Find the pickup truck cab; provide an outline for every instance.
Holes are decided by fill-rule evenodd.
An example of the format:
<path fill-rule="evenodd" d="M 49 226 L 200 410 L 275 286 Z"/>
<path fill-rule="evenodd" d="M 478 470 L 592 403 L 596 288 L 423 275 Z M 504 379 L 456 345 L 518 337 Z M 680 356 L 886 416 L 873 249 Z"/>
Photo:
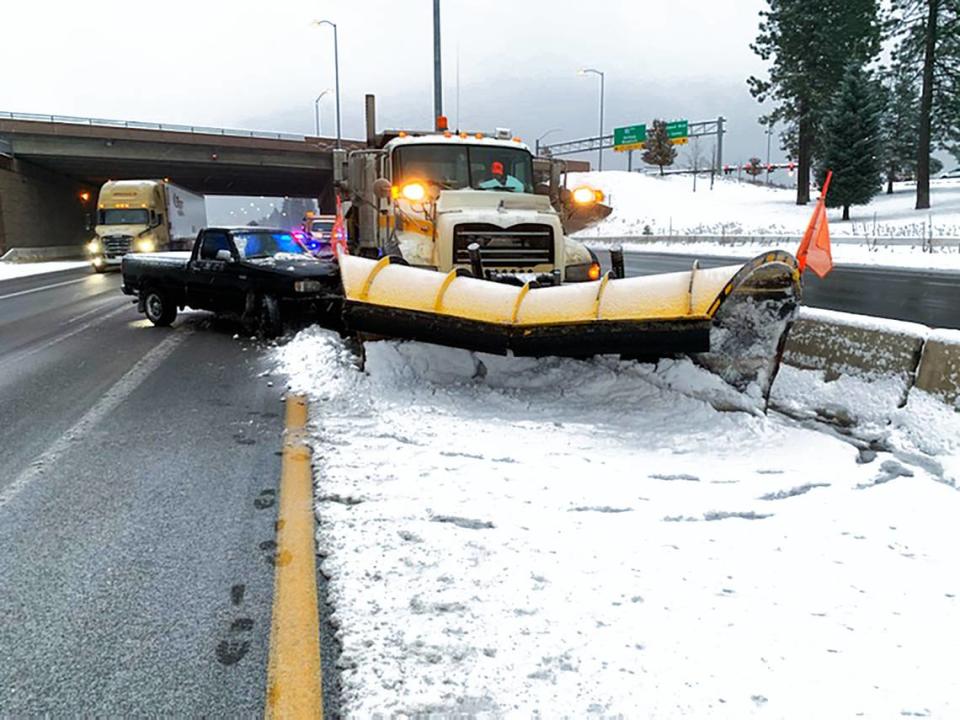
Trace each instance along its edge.
<path fill-rule="evenodd" d="M 156 326 L 168 326 L 185 307 L 238 317 L 265 336 L 280 334 L 284 322 L 294 316 L 308 316 L 315 319 L 338 313 L 340 299 L 338 266 L 335 262 L 314 257 L 288 230 L 259 227 L 214 227 L 201 230 L 191 252 L 144 253 L 124 256 L 122 263 L 122 292 L 138 297 L 138 309 Z"/>

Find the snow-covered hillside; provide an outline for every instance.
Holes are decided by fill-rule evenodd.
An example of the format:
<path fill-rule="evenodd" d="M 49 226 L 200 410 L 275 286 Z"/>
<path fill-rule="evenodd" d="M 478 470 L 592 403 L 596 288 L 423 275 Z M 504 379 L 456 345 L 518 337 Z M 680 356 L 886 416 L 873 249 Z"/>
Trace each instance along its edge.
<path fill-rule="evenodd" d="M 698 178 L 696 193 L 692 188 L 692 177 L 687 175 L 658 176 L 618 171 L 572 173 L 567 185 L 588 184 L 603 190 L 614 211 L 604 222 L 582 233 L 581 237 L 654 235 L 801 235 L 812 213 L 813 205 L 803 207 L 795 205 L 795 190 L 766 187 L 719 176 L 711 192 L 708 176 Z M 914 211 L 915 187 L 913 183 L 897 183 L 894 195 L 879 194 L 870 205 L 851 207 L 851 221 L 842 222 L 839 208 L 828 212 L 833 237 L 921 238 L 932 235 L 936 238 L 960 238 L 960 180 L 934 180 L 931 188 L 932 210 Z"/>

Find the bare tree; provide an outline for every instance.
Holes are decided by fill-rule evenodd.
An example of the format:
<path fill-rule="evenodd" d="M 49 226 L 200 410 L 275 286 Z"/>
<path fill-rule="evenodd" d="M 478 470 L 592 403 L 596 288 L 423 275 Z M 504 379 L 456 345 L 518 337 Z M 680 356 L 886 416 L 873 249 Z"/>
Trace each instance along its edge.
<path fill-rule="evenodd" d="M 697 175 L 700 169 L 704 167 L 707 160 L 707 156 L 702 150 L 700 142 L 700 137 L 694 137 L 687 143 L 687 167 L 692 171 L 693 179 L 693 192 L 696 192 Z"/>

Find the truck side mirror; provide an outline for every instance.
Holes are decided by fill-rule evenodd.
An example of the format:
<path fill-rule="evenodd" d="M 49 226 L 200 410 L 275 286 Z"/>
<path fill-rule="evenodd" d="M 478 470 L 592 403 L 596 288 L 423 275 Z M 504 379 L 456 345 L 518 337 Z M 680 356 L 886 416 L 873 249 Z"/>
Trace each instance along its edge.
<path fill-rule="evenodd" d="M 221 249 L 216 252 L 216 260 L 221 261 L 229 262 L 233 263 L 234 259 L 230 251 L 226 249 Z"/>
<path fill-rule="evenodd" d="M 374 181 L 373 188 L 374 192 L 377 197 L 383 199 L 389 199 L 391 195 L 391 191 L 392 185 L 390 181 L 381 177 Z"/>

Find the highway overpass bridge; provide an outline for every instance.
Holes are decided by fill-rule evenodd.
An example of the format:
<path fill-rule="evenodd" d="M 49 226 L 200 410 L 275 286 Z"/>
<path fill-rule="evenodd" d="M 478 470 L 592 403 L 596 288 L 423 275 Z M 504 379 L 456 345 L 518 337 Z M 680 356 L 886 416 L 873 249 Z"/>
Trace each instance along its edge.
<path fill-rule="evenodd" d="M 326 209 L 333 207 L 332 160 L 333 139 L 300 135 L 124 121 L 0 112 L 0 255 L 10 247 L 76 245 L 87 239 L 99 188 L 107 179 L 165 178 L 202 194 L 284 196 L 318 198 Z M 346 149 L 365 147 L 362 141 L 343 141 Z"/>

